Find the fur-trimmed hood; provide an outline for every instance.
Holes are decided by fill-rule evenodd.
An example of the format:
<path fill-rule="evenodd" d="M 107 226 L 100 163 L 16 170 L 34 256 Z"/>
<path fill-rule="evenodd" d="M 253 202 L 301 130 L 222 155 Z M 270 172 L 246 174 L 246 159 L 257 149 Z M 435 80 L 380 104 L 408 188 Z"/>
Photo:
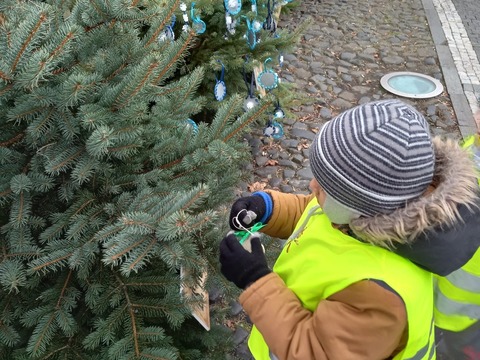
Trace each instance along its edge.
<path fill-rule="evenodd" d="M 436 189 L 409 203 L 403 208 L 399 209 L 388 215 L 381 214 L 373 217 L 356 219 L 350 223 L 350 227 L 357 237 L 376 245 L 389 248 L 430 271 L 444 276 L 465 264 L 473 255 L 480 245 L 480 195 L 476 170 L 473 161 L 467 152 L 451 139 L 443 140 L 437 137 L 432 140 L 436 158 L 433 184 Z"/>

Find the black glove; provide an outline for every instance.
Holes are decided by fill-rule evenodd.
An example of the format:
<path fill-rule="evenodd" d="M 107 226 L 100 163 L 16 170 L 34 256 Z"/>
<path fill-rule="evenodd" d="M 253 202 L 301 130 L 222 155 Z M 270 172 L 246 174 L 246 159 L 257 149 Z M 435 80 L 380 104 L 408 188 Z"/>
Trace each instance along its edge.
<path fill-rule="evenodd" d="M 220 244 L 220 255 L 221 271 L 224 276 L 238 287 L 244 289 L 250 284 L 262 277 L 272 272 L 268 267 L 267 261 L 264 254 L 259 237 L 255 237 L 251 239 L 252 252 L 251 253 L 244 249 L 235 235 L 232 234 L 225 237 Z"/>
<path fill-rule="evenodd" d="M 229 224 L 231 229 L 236 230 L 244 230 L 244 228 L 249 228 L 259 221 L 264 217 L 267 210 L 267 207 L 263 198 L 263 197 L 256 195 L 251 195 L 253 196 L 243 197 L 234 202 L 231 208 L 229 220 Z"/>

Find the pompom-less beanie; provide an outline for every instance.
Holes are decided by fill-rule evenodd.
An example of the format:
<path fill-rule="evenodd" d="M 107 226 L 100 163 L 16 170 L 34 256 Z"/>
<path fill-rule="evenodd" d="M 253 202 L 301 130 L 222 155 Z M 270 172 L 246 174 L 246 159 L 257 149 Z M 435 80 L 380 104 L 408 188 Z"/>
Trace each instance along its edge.
<path fill-rule="evenodd" d="M 401 207 L 405 206 L 408 201 L 416 198 L 423 194 L 433 179 L 435 157 L 427 122 L 417 110 L 399 100 L 392 99 L 372 102 L 357 106 L 340 114 L 326 123 L 315 137 L 310 150 L 310 162 L 313 175 L 325 192 L 345 207 L 366 216 L 373 216 L 379 213 L 388 214 Z"/>

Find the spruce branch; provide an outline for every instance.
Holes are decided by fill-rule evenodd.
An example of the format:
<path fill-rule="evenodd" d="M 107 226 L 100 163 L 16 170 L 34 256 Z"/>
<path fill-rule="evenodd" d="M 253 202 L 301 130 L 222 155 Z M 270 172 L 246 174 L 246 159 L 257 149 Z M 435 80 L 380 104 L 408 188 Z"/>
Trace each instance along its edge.
<path fill-rule="evenodd" d="M 5 96 L 5 94 L 13 88 L 13 84 L 10 84 L 6 86 L 2 89 L 0 87 L 0 96 Z"/>
<path fill-rule="evenodd" d="M 12 347 L 17 344 L 20 340 L 20 336 L 18 332 L 11 326 L 6 324 L 2 321 L 0 319 L 0 344 L 2 343 L 8 347 Z"/>
<path fill-rule="evenodd" d="M 19 124 L 23 120 L 28 120 L 32 118 L 45 109 L 45 106 L 37 106 L 33 107 L 26 103 L 24 104 L 21 103 L 21 99 L 18 99 L 16 104 L 17 106 L 9 112 L 8 116 L 9 120 L 15 122 L 15 124 Z"/>
<path fill-rule="evenodd" d="M 139 356 L 140 353 L 139 338 L 137 331 L 137 318 L 135 312 L 134 306 L 130 300 L 128 289 L 118 275 L 115 275 L 116 280 L 120 285 L 123 291 L 126 302 L 126 307 L 128 310 L 129 315 L 131 324 L 132 334 L 133 339 L 134 343 L 135 355 Z"/>
<path fill-rule="evenodd" d="M 72 271 L 70 270 L 66 275 L 59 293 L 55 306 L 52 308 L 48 305 L 36 313 L 40 316 L 36 321 L 35 319 L 36 325 L 28 342 L 27 351 L 33 356 L 37 357 L 41 355 L 45 352 L 48 345 L 59 328 L 62 328 L 63 331 L 69 333 L 71 332 L 74 320 L 69 317 L 68 322 L 59 321 L 58 316 L 64 311 L 71 311 L 72 307 L 75 306 L 75 299 L 77 295 L 73 292 L 68 295 L 66 293 L 71 279 Z M 23 319 L 28 323 L 32 321 L 32 318 L 26 314 Z M 43 294 L 47 297 L 48 290 Z M 43 316 L 39 315 L 44 312 Z"/>
<path fill-rule="evenodd" d="M 5 72 L 0 71 L 0 79 L 4 80 L 6 82 L 11 82 L 12 80 L 12 78 L 4 73 Z"/>
<path fill-rule="evenodd" d="M 0 263 L 0 283 L 4 289 L 10 293 L 18 293 L 20 288 L 26 284 L 26 279 L 27 279 L 23 264 L 17 260 L 5 260 Z"/>
<path fill-rule="evenodd" d="M 112 111 L 117 111 L 128 105 L 137 93 L 144 88 L 145 84 L 149 81 L 156 68 L 158 68 L 159 64 L 158 62 L 153 62 L 148 65 L 147 69 L 143 77 L 135 84 L 135 88 L 130 89 L 131 85 L 125 88 L 125 90 L 119 94 L 113 102 Z"/>
<path fill-rule="evenodd" d="M 29 215 L 31 214 L 31 196 L 23 191 L 22 191 L 13 199 L 10 211 L 10 221 L 12 226 L 18 228 L 24 225 L 28 222 Z"/>
<path fill-rule="evenodd" d="M 177 51 L 168 63 L 163 65 L 163 69 L 162 70 L 153 81 L 153 84 L 158 84 L 162 81 L 165 76 L 171 69 L 181 58 L 185 56 L 185 53 L 192 43 L 195 38 L 195 34 L 193 30 L 190 30 L 187 34 L 186 38 L 184 39 L 181 47 Z"/>
<path fill-rule="evenodd" d="M 168 13 L 164 16 L 163 21 L 159 24 L 157 26 L 155 30 L 148 40 L 145 44 L 145 48 L 153 44 L 157 39 L 160 33 L 160 32 L 164 30 L 166 25 L 171 19 L 174 14 L 176 9 L 179 7 L 181 0 L 175 0 L 174 2 L 170 4 Z"/>
<path fill-rule="evenodd" d="M 228 142 L 229 140 L 235 136 L 246 127 L 260 118 L 271 107 L 273 102 L 271 101 L 266 101 L 252 113 L 249 114 L 248 118 L 244 121 L 242 121 L 236 129 L 225 136 L 223 140 L 224 142 Z"/>
<path fill-rule="evenodd" d="M 125 313 L 128 309 L 127 303 L 113 309 L 106 319 L 99 318 L 94 325 L 95 330 L 91 331 L 84 339 L 83 344 L 87 349 L 93 350 L 98 347 L 101 343 L 108 346 L 114 342 L 115 338 L 115 332 L 119 330 L 122 326 L 124 322 L 125 317 Z M 118 284 L 121 288 L 122 282 L 117 279 Z"/>
<path fill-rule="evenodd" d="M 80 147 L 70 147 L 72 148 L 67 148 L 62 152 L 58 153 L 55 157 L 48 162 L 45 167 L 46 172 L 52 175 L 58 175 L 62 172 L 66 171 L 73 166 L 74 162 L 81 156 L 85 149 Z"/>
<path fill-rule="evenodd" d="M 58 250 L 54 252 L 34 260 L 30 264 L 30 271 L 33 273 L 41 272 L 46 273 L 50 268 L 55 271 L 65 267 L 70 256 L 72 256 L 73 252 L 64 250 Z"/>
<path fill-rule="evenodd" d="M 27 38 L 22 45 L 17 54 L 12 64 L 11 69 L 11 73 L 15 72 L 16 68 L 17 67 L 20 60 L 20 59 L 25 52 L 28 46 L 34 37 L 35 35 L 39 30 L 43 23 L 47 20 L 47 16 L 45 12 L 41 12 L 38 21 L 30 32 Z"/>

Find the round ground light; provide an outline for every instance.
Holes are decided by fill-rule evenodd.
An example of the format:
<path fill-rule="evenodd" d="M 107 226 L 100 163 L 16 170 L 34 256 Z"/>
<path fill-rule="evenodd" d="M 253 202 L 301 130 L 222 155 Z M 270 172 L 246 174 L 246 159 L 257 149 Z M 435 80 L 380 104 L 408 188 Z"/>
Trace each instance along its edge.
<path fill-rule="evenodd" d="M 380 83 L 384 89 L 396 95 L 408 98 L 415 98 L 419 99 L 430 98 L 440 95 L 443 91 L 443 85 L 436 79 L 427 75 L 411 72 L 394 72 L 385 75 L 381 78 Z"/>

